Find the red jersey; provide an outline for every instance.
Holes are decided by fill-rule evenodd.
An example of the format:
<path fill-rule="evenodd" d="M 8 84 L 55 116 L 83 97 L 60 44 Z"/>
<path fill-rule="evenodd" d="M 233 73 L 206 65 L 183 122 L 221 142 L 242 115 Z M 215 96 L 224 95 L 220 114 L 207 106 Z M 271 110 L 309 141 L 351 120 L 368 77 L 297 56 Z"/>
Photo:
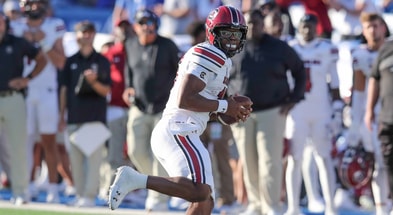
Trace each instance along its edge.
<path fill-rule="evenodd" d="M 111 69 L 110 73 L 112 81 L 111 92 L 111 99 L 109 104 L 114 106 L 127 107 L 128 107 L 126 103 L 122 100 L 122 95 L 125 89 L 124 71 L 125 65 L 125 52 L 124 45 L 121 43 L 116 43 L 116 44 L 110 47 L 107 52 L 103 53 L 102 53 L 109 61 L 111 65 Z"/>
<path fill-rule="evenodd" d="M 317 32 L 319 36 L 320 35 L 325 32 L 327 32 L 331 33 L 333 29 L 332 26 L 330 19 L 328 15 L 328 6 L 321 0 L 302 0 L 302 2 L 305 8 L 305 12 L 313 14 L 317 16 L 318 18 Z"/>

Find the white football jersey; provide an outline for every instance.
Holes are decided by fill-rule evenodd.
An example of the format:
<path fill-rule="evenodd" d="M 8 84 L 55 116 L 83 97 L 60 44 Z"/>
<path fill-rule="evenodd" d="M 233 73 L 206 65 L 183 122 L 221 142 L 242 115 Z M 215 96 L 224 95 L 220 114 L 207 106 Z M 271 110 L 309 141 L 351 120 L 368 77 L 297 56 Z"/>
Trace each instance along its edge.
<path fill-rule="evenodd" d="M 47 17 L 43 22 L 40 28 L 45 34 L 45 38 L 42 40 L 47 40 L 50 44 L 54 44 L 57 39 L 62 38 L 66 31 L 64 21 L 58 18 Z M 29 87 L 49 87 L 55 89 L 57 88 L 57 69 L 53 63 L 47 57 L 47 64 L 41 73 L 36 77 L 29 82 Z M 24 24 L 16 23 L 11 27 L 11 32 L 16 36 L 23 37 L 24 32 L 28 30 L 29 26 L 26 24 L 26 20 L 24 20 L 23 23 Z M 24 75 L 29 74 L 33 69 L 35 65 L 35 61 L 27 59 L 25 61 Z M 40 44 L 35 44 L 38 46 Z"/>
<path fill-rule="evenodd" d="M 358 48 L 353 49 L 351 53 L 352 55 L 353 71 L 359 70 L 368 78 L 371 74 L 371 69 L 374 62 L 378 54 L 378 51 L 375 51 L 368 49 L 366 44 L 362 44 L 357 47 Z"/>
<path fill-rule="evenodd" d="M 352 53 L 352 63 L 353 71 L 361 71 L 364 75 L 366 78 L 365 88 L 365 92 L 364 107 L 366 106 L 366 102 L 368 85 L 368 80 L 371 75 L 371 70 L 374 62 L 378 54 L 378 51 L 369 50 L 366 44 L 362 44 L 352 50 L 351 55 Z M 375 111 L 379 112 L 378 111 L 380 107 L 379 103 L 378 102 L 375 108 Z"/>
<path fill-rule="evenodd" d="M 173 88 L 171 89 L 170 96 L 163 114 L 164 117 L 168 117 L 173 120 L 188 123 L 194 124 L 198 126 L 198 132 L 202 132 L 206 128 L 206 124 L 209 119 L 209 112 L 196 112 L 179 108 L 178 105 L 178 97 L 180 85 L 187 74 L 192 74 L 197 77 L 206 84 L 205 88 L 199 93 L 202 96 L 209 99 L 216 99 L 223 98 L 226 91 L 229 79 L 229 71 L 232 65 L 232 61 L 220 50 L 214 46 L 206 42 L 197 45 L 189 49 L 183 57 L 180 62 Z"/>
<path fill-rule="evenodd" d="M 304 44 L 296 39 L 289 42 L 289 43 L 296 51 L 303 61 L 307 76 L 305 99 L 303 102 L 310 104 L 311 102 L 313 106 L 329 106 L 331 100 L 329 92 L 329 86 L 334 89 L 339 87 L 339 81 L 337 71 L 338 49 L 329 40 L 318 38 L 306 44 Z"/>

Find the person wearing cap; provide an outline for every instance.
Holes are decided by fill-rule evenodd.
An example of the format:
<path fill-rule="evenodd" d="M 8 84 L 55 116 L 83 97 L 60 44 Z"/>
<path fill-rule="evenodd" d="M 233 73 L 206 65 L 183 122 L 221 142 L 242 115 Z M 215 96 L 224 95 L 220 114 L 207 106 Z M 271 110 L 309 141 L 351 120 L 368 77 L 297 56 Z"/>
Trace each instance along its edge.
<path fill-rule="evenodd" d="M 152 154 L 150 143 L 151 133 L 155 125 L 160 119 L 166 103 L 169 97 L 169 93 L 176 75 L 178 64 L 180 51 L 173 41 L 158 34 L 159 23 L 158 16 L 150 10 L 143 9 L 137 11 L 133 25 L 136 36 L 127 39 L 125 43 L 127 59 L 126 60 L 126 74 L 127 86 L 123 94 L 123 99 L 130 107 L 128 114 L 127 131 L 128 154 L 130 159 L 137 169 L 144 173 L 164 176 L 168 175 Z M 153 191 L 149 191 L 145 206 L 146 210 L 168 210 L 168 197 Z"/>
<path fill-rule="evenodd" d="M 264 18 L 259 10 L 253 10 L 245 14 L 246 22 L 249 27 L 246 44 L 242 53 L 233 57 L 233 66 L 230 72 L 230 79 L 228 89 L 228 95 L 240 94 L 248 96 L 253 102 L 253 112 L 246 122 L 236 124 L 231 127 L 238 149 L 241 162 L 244 168 L 244 180 L 249 203 L 242 215 L 259 215 L 263 214 L 272 215 L 284 214 L 281 207 L 281 197 L 283 170 L 282 160 L 283 146 L 283 139 L 286 117 L 290 109 L 304 98 L 306 75 L 302 62 L 297 53 L 287 43 L 264 32 Z M 289 70 L 294 82 L 294 89 L 289 88 L 287 75 Z"/>
<path fill-rule="evenodd" d="M 289 113 L 286 126 L 286 138 L 291 139 L 291 146 L 288 158 L 288 164 L 286 172 L 286 187 L 288 199 L 288 207 L 285 215 L 296 215 L 301 214 L 299 203 L 302 179 L 301 169 L 304 151 L 306 144 L 311 144 L 314 156 L 318 170 L 320 183 L 325 204 L 325 215 L 336 215 L 338 214 L 333 201 L 336 180 L 331 152 L 332 150 L 331 137 L 337 136 L 341 130 L 342 126 L 342 111 L 344 104 L 340 97 L 339 88 L 339 81 L 337 71 L 338 50 L 336 46 L 332 44 L 330 40 L 318 38 L 317 33 L 317 28 L 318 18 L 312 14 L 305 14 L 301 19 L 298 27 L 299 35 L 297 39 L 290 41 L 290 45 L 294 48 L 303 61 L 307 76 L 306 86 L 305 99 L 297 104 Z M 303 171 L 306 190 L 310 201 L 318 200 L 311 197 L 312 192 L 310 182 L 312 172 L 307 171 Z"/>
<path fill-rule="evenodd" d="M 127 135 L 126 125 L 128 116 L 127 112 L 128 108 L 127 104 L 123 101 L 122 96 L 125 87 L 124 72 L 126 57 L 124 42 L 125 42 L 127 38 L 131 38 L 134 34 L 131 23 L 127 19 L 118 21 L 113 33 L 114 35 L 114 40 L 113 45 L 109 46 L 105 51 L 101 51 L 101 54 L 107 58 L 111 65 L 111 69 L 110 73 L 112 81 L 110 97 L 107 112 L 107 120 L 108 127 L 112 134 L 108 142 L 107 153 L 107 157 L 104 161 L 109 163 L 110 168 L 110 172 L 105 172 L 103 176 L 105 178 L 100 187 L 100 197 L 107 200 L 107 192 L 111 183 L 114 178 L 114 174 L 117 168 L 127 163 L 128 158 L 126 159 L 122 156 L 124 149 L 124 145 L 126 142 L 126 133 Z"/>
<path fill-rule="evenodd" d="M 1 67 L 0 78 L 0 119 L 1 117 L 0 129 L 6 137 L 6 141 L 0 144 L 7 144 L 6 148 L 9 148 L 10 162 L 10 174 L 8 179 L 11 181 L 11 187 L 13 195 L 11 199 L 13 203 L 17 205 L 25 203 L 29 201 L 27 190 L 29 181 L 28 170 L 27 148 L 26 113 L 26 106 L 23 93 L 27 87 L 29 82 L 35 79 L 46 65 L 47 61 L 41 49 L 35 47 L 25 39 L 13 36 L 9 32 L 9 21 L 7 17 L 0 14 L 0 63 Z M 25 56 L 36 61 L 35 66 L 27 76 L 23 77 L 24 61 Z"/>
<path fill-rule="evenodd" d="M 67 128 L 67 132 L 70 136 L 81 127 L 90 123 L 106 124 L 107 103 L 106 98 L 110 92 L 111 79 L 110 72 L 110 63 L 104 56 L 94 50 L 93 43 L 96 33 L 96 29 L 93 23 L 88 21 L 83 21 L 75 24 L 75 29 L 76 39 L 79 47 L 79 51 L 66 59 L 65 66 L 61 72 L 60 85 L 61 83 L 60 96 L 60 116 L 59 129 L 62 131 Z M 91 207 L 95 205 L 95 197 L 97 196 L 99 187 L 99 171 L 102 160 L 102 153 L 105 139 L 91 154 L 84 154 L 78 146 L 71 140 L 69 153 L 71 164 L 71 169 L 74 180 L 77 198 L 71 204 L 77 207 Z M 65 113 L 67 113 L 67 119 L 65 119 Z"/>

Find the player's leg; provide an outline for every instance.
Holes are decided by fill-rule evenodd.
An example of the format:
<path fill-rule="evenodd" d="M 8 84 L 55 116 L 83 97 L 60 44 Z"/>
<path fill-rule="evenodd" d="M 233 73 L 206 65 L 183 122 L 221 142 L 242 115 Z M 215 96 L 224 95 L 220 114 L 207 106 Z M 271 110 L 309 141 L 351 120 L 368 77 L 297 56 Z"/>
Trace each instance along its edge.
<path fill-rule="evenodd" d="M 165 168 L 171 177 L 149 176 L 139 173 L 130 167 L 119 167 L 114 183 L 111 187 L 109 195 L 110 197 L 109 201 L 111 209 L 116 209 L 119 205 L 126 194 L 133 190 L 141 188 L 146 188 L 157 191 L 164 194 L 185 199 L 192 203 L 186 214 L 203 214 L 200 212 L 209 212 L 205 214 L 210 214 L 213 207 L 212 195 L 214 197 L 214 186 L 210 158 L 207 150 L 196 134 L 184 136 L 176 135 L 172 134 L 166 126 L 165 121 L 158 124 L 152 135 L 152 148 L 154 153 Z"/>
<path fill-rule="evenodd" d="M 37 109 L 38 113 L 38 122 L 39 132 L 41 135 L 41 142 L 44 152 L 45 160 L 48 168 L 49 182 L 48 193 L 47 198 L 47 202 L 51 202 L 58 203 L 59 201 L 58 191 L 57 187 L 58 179 L 57 164 L 58 166 L 59 156 L 58 149 L 56 141 L 56 136 L 59 116 L 58 113 L 58 102 L 57 93 L 55 90 L 47 89 L 43 89 Z"/>
<path fill-rule="evenodd" d="M 309 131 L 307 124 L 307 120 L 303 119 L 293 118 L 292 116 L 288 116 L 286 127 L 287 131 L 287 137 L 290 141 L 290 145 L 289 152 L 287 160 L 286 179 L 286 187 L 288 208 L 285 214 L 288 215 L 297 215 L 301 214 L 299 205 L 301 184 L 302 177 L 301 174 L 302 159 L 304 148 Z"/>
<path fill-rule="evenodd" d="M 322 117 L 315 119 L 312 127 L 311 136 L 312 143 L 315 149 L 315 159 L 318 169 L 320 182 L 325 203 L 325 215 L 336 215 L 337 213 L 333 200 L 334 196 L 335 184 L 335 179 L 334 168 L 331 155 L 332 148 L 332 144 L 330 140 L 328 128 L 328 124 L 330 119 L 329 117 Z"/>
<path fill-rule="evenodd" d="M 68 196 L 70 195 L 74 195 L 75 193 L 74 182 L 71 171 L 70 164 L 69 155 L 66 149 L 65 132 L 58 132 L 56 136 L 56 140 L 59 154 L 59 162 L 57 168 L 57 170 L 65 182 L 66 183 L 66 187 L 64 191 L 64 194 Z"/>
<path fill-rule="evenodd" d="M 319 184 L 318 169 L 314 157 L 314 147 L 309 141 L 303 153 L 302 172 L 304 184 L 307 196 L 308 208 L 309 212 L 317 212 L 319 213 L 324 211 L 325 207 L 322 196 L 321 197 Z"/>

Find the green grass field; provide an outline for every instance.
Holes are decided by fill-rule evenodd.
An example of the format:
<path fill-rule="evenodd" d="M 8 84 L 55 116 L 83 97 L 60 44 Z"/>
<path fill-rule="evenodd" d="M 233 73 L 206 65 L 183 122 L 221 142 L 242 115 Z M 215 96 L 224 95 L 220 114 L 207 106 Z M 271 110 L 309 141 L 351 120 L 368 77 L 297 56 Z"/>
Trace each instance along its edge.
<path fill-rule="evenodd" d="M 95 215 L 97 214 L 89 213 L 81 213 L 69 212 L 71 213 L 64 212 L 48 211 L 23 209 L 0 209 L 0 214 L 5 215 Z"/>

